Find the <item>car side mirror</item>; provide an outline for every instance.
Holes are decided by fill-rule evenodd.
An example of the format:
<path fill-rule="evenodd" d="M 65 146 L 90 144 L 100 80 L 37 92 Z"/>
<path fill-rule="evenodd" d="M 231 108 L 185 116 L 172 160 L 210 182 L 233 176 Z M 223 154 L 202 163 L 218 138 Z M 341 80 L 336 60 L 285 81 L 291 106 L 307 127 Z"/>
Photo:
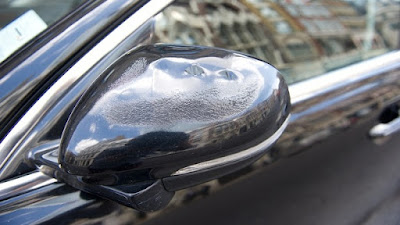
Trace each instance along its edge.
<path fill-rule="evenodd" d="M 59 151 L 40 151 L 33 153 L 35 163 L 41 166 L 42 170 L 59 180 L 79 189 L 115 201 L 142 211 L 154 211 L 166 206 L 173 196 L 175 191 L 217 178 L 249 165 L 268 151 L 284 130 L 289 121 L 290 100 L 288 88 L 278 70 L 265 62 L 237 52 L 208 47 L 155 44 L 136 48 L 126 53 L 104 71 L 79 100 L 69 118 L 62 135 Z"/>

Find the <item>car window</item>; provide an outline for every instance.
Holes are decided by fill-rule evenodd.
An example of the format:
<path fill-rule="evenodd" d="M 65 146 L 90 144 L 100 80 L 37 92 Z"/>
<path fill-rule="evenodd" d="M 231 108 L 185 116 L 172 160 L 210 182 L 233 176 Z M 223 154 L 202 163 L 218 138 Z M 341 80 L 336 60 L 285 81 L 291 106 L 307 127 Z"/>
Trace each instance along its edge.
<path fill-rule="evenodd" d="M 221 0 L 215 1 L 203 0 L 197 1 L 191 0 L 189 1 L 177 1 L 156 17 L 155 42 L 197 45 L 214 46 L 243 52 L 264 60 L 278 68 L 284 75 L 288 83 L 293 83 L 373 57 L 383 54 L 399 47 L 400 13 L 400 0 L 378 0 L 374 1 L 360 0 L 323 0 L 319 1 L 305 0 Z"/>
<path fill-rule="evenodd" d="M 23 46 L 33 38 L 53 24 L 62 17 L 66 15 L 83 2 L 83 0 L 4 0 L 0 0 L 0 63 L 6 59 L 19 48 Z"/>

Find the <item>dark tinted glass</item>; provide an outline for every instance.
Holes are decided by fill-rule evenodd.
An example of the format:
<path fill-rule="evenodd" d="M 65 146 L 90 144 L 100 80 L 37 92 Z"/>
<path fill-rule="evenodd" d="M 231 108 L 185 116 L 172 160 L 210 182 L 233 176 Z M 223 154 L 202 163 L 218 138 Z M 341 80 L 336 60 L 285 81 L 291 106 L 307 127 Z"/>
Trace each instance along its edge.
<path fill-rule="evenodd" d="M 179 1 L 172 5 L 157 16 L 155 42 L 213 46 L 239 51 L 250 54 L 267 61 L 274 65 L 286 76 L 286 80 L 290 83 L 302 80 L 376 56 L 397 48 L 399 44 L 400 14 L 400 2 L 388 0 L 375 1 L 361 0 L 320 0 L 316 1 L 306 0 L 207 0 L 192 0 L 188 1 Z"/>
<path fill-rule="evenodd" d="M 49 26 L 73 10 L 85 0 L 0 0 L 0 63 L 7 58 L 18 49 L 23 46 Z"/>

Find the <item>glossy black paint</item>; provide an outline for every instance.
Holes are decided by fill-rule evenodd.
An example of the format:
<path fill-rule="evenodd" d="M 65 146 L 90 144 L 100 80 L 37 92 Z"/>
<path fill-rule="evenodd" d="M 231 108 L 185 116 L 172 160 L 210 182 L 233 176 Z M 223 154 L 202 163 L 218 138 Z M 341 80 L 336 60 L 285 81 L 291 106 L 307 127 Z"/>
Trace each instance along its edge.
<path fill-rule="evenodd" d="M 264 62 L 235 52 L 214 48 L 194 46 L 160 45 L 147 45 L 129 51 L 105 70 L 79 100 L 66 125 L 62 137 L 59 151 L 40 149 L 31 152 L 32 160 L 47 174 L 74 187 L 121 203 L 141 211 L 154 211 L 166 206 L 173 196 L 173 191 L 208 181 L 244 167 L 263 155 L 275 142 L 287 126 L 290 107 L 290 99 L 287 86 L 276 69 Z"/>
<path fill-rule="evenodd" d="M 392 81 L 399 81 L 399 69 L 394 69 L 381 74 L 378 70 L 369 79 L 341 85 L 314 97 L 306 99 L 307 105 L 297 101 L 293 103 L 294 114 L 305 115 L 300 118 L 304 124 L 308 124 L 308 128 L 313 130 L 316 134 L 320 132 L 327 135 L 307 141 L 307 145 L 299 143 L 306 138 L 301 134 L 305 131 L 302 127 L 296 130 L 296 126 L 289 124 L 288 128 L 282 137 L 283 141 L 278 141 L 279 148 L 275 148 L 269 157 L 275 159 L 283 157 L 292 157 L 300 163 L 304 160 L 299 154 L 293 154 L 306 149 L 317 142 L 328 138 L 327 144 L 317 145 L 313 151 L 309 153 L 309 159 L 304 162 L 305 168 L 312 171 L 319 171 L 318 166 L 327 166 L 315 158 L 315 154 L 322 155 L 322 159 L 330 161 L 334 159 L 330 155 L 341 158 L 335 152 L 338 148 L 342 150 L 344 144 L 354 149 L 360 142 L 359 137 L 367 134 L 369 129 L 374 125 L 374 121 L 379 122 L 379 116 L 386 106 L 392 104 L 400 92 L 399 85 Z M 88 195 L 80 194 L 63 183 L 63 189 L 67 189 L 76 194 L 69 195 L 71 202 L 75 202 L 74 206 L 77 210 L 66 207 L 49 217 L 43 218 L 31 204 L 35 202 L 45 205 L 47 204 L 65 206 L 65 192 L 60 192 L 56 195 L 51 195 L 46 188 L 41 188 L 35 192 L 29 193 L 23 196 L 24 201 L 17 201 L 18 198 L 13 198 L 6 202 L 2 206 L 0 219 L 5 218 L 20 218 L 20 222 L 37 223 L 43 222 L 54 223 L 60 218 L 69 218 L 65 221 L 82 221 L 94 223 L 104 216 L 82 218 L 81 210 L 97 209 L 94 211 L 104 215 L 115 222 L 119 220 L 123 223 L 128 216 L 129 223 L 142 221 L 153 215 L 140 213 L 127 207 L 101 199 L 83 197 Z M 231 183 L 241 177 L 255 173 L 257 175 L 262 167 L 270 164 L 271 160 L 267 157 L 261 161 L 261 168 L 259 163 L 250 166 L 242 172 L 224 177 L 216 181 L 178 192 L 176 200 L 170 203 L 167 209 L 175 208 L 202 197 Z M 285 161 L 278 160 L 271 165 L 277 164 L 279 170 L 277 178 L 286 184 L 293 182 L 287 177 L 295 176 L 296 172 L 304 175 L 307 170 L 296 168 L 286 171 Z M 372 81 L 378 82 L 375 91 L 366 90 L 359 95 L 351 95 L 344 101 L 334 101 L 336 96 L 345 95 L 347 91 L 353 87 L 366 85 Z M 325 124 L 336 124 L 339 129 L 333 129 L 330 133 L 322 132 L 332 126 L 312 126 L 315 117 L 333 122 Z M 348 165 L 354 165 L 353 160 L 357 160 L 359 167 L 369 167 L 371 162 L 380 163 L 372 156 L 360 163 L 356 156 L 363 152 L 357 151 L 355 155 Z M 338 105 L 340 108 L 350 110 L 349 117 L 334 117 L 326 115 L 334 115 Z M 302 113 L 310 107 L 324 103 L 326 107 L 322 107 L 310 114 Z M 350 130 L 350 134 L 346 132 L 340 138 L 332 139 L 333 135 L 346 129 Z M 364 109 L 369 109 L 374 106 L 374 110 L 367 114 L 355 113 Z M 385 149 L 376 148 L 373 154 L 385 155 Z M 334 123 L 334 121 L 344 121 L 340 118 L 348 118 L 351 123 Z M 296 188 L 287 187 L 291 194 L 296 195 Z M 278 185 L 276 189 L 281 190 L 279 183 L 270 181 L 270 185 Z M 293 200 L 290 196 L 286 199 L 290 207 Z M 348 161 L 347 152 L 342 158 Z M 325 145 L 333 145 L 327 150 Z M 304 181 L 300 179 L 299 183 L 305 185 Z M 283 212 L 287 208 L 282 208 L 279 213 Z M 6 224 L 11 224 L 6 220 L 2 220 Z M 26 213 L 32 216 L 25 218 Z M 327 153 L 318 153 L 322 150 Z M 283 200 L 277 197 L 276 201 Z M 365 102 L 369 104 L 356 104 Z M 329 173 L 335 172 L 327 169 Z M 340 189 L 346 194 L 345 189 Z M 343 182 L 339 178 L 337 182 Z M 53 183 L 50 187 L 56 187 Z M 367 140 L 362 143 L 368 144 Z M 39 192 L 40 198 L 36 197 Z M 295 151 L 290 150 L 295 147 Z M 257 179 L 254 175 L 252 179 Z M 347 206 L 348 201 L 344 201 Z M 347 139 L 345 143 L 343 138 Z"/>
<path fill-rule="evenodd" d="M 58 224 L 85 223 L 92 223 L 108 221 L 115 221 L 114 217 L 118 217 L 118 220 L 124 223 L 131 223 L 136 220 L 137 214 L 132 208 L 125 207 L 113 202 L 105 200 L 101 200 L 92 195 L 79 191 L 65 184 L 57 183 L 17 197 L 0 202 L 0 224 L 54 224 L 56 220 Z"/>
<path fill-rule="evenodd" d="M 361 122 L 374 120 L 377 124 L 379 120 L 374 113 L 380 113 L 395 102 L 399 101 L 400 91 L 400 63 L 398 62 L 389 67 L 374 71 L 374 69 L 368 72 L 372 75 L 354 82 L 350 82 L 320 93 L 311 98 L 298 102 L 294 103 L 292 110 L 292 120 L 287 129 L 275 146 L 275 154 L 279 157 L 286 157 L 297 153 L 316 143 L 325 139 L 336 133 L 352 128 Z"/>
<path fill-rule="evenodd" d="M 392 101 L 393 97 L 399 94 L 398 84 L 395 79 L 387 79 L 391 73 L 396 79 L 398 72 L 396 76 L 395 70 L 384 74 L 380 74 L 372 79 L 364 80 L 363 83 L 358 82 L 332 90 L 313 98 L 307 99 L 303 104 L 295 103 L 295 113 L 297 114 L 292 122 L 301 121 L 301 123 L 290 125 L 287 134 L 284 135 L 285 139 L 280 142 L 279 152 L 278 156 L 291 156 L 321 140 L 329 137 L 333 134 L 341 131 L 345 129 L 354 129 L 358 127 L 360 123 L 368 120 L 372 121 L 376 119 L 376 113 L 364 113 L 372 110 L 377 111 L 382 110 L 387 103 Z M 117 213 L 123 211 L 125 215 L 136 215 L 133 210 L 124 211 L 125 207 L 117 204 L 111 204 L 107 201 L 101 200 L 93 200 L 81 202 L 87 198 L 76 194 L 71 197 L 71 201 L 77 204 L 73 206 L 80 210 L 59 210 L 51 217 L 42 218 L 39 213 L 35 215 L 39 210 L 31 207 L 32 202 L 48 201 L 49 196 L 44 187 L 40 191 L 43 198 L 38 201 L 37 200 L 27 201 L 22 204 L 22 200 L 17 204 L 19 208 L 8 207 L 3 211 L 2 218 L 12 218 L 17 215 L 21 222 L 26 221 L 33 223 L 47 222 L 52 223 L 58 222 L 60 218 L 64 218 L 66 223 L 78 221 L 96 223 L 101 218 L 100 214 L 107 215 L 114 219 L 124 217 Z M 61 196 L 67 192 L 61 192 L 53 198 L 56 203 L 49 201 L 48 205 L 58 204 L 61 209 L 66 200 Z M 101 212 L 98 216 L 91 217 L 86 215 L 82 216 L 78 211 L 84 209 L 97 209 L 87 214 L 90 215 L 95 212 Z M 202 195 L 208 191 L 198 191 L 187 190 L 188 199 L 197 198 L 192 196 Z M 365 86 L 350 94 L 346 94 L 350 89 Z M 316 126 L 314 121 L 321 121 L 329 123 L 322 123 L 326 126 Z M 358 145 L 358 139 L 355 138 L 350 144 L 354 146 Z M 28 218 L 23 216 L 27 212 L 31 213 L 32 217 Z M 106 209 L 104 208 L 96 208 L 100 205 L 107 205 Z M 369 86 L 367 82 L 374 82 L 373 87 Z M 72 189 L 68 189 L 73 193 L 80 193 Z M 12 205 L 16 202 L 8 201 L 8 205 Z M 140 215 L 130 219 L 134 220 L 141 217 Z M 26 199 L 31 199 L 32 195 L 28 195 Z M 306 139 L 311 136 L 316 137 L 313 139 Z M 365 105 L 360 103 L 364 101 L 368 103 Z M 336 144 L 341 143 L 340 139 Z M 341 109 L 336 112 L 336 108 Z M 62 185 L 64 188 L 69 186 Z M 313 134 L 322 134 L 318 136 Z M 311 108 L 314 110 L 306 110 Z"/>
<path fill-rule="evenodd" d="M 332 135 L 328 140 L 314 145 L 306 151 L 286 159 L 275 162 L 267 166 L 263 170 L 252 171 L 246 176 L 242 174 L 240 181 L 226 187 L 213 194 L 212 187 L 189 191 L 186 197 L 187 201 L 208 196 L 164 213 L 148 220 L 142 225 L 154 225 L 161 224 L 166 225 L 185 224 L 198 225 L 209 224 L 222 225 L 226 224 L 235 225 L 249 224 L 256 225 L 263 225 L 267 224 L 280 225 L 294 224 L 299 225 L 322 224 L 330 224 L 351 225 L 355 224 L 376 225 L 397 225 L 399 220 L 399 188 L 400 176 L 398 172 L 400 165 L 398 161 L 400 157 L 400 135 L 395 136 L 383 145 L 377 146 L 371 143 L 366 134 L 376 121 L 371 120 L 360 123 L 348 130 Z M 379 113 L 374 113 L 375 119 Z"/>
<path fill-rule="evenodd" d="M 120 172 L 151 169 L 150 176 L 156 179 L 168 176 L 183 167 L 236 153 L 253 147 L 261 148 L 260 153 L 268 148 L 271 144 L 260 146 L 278 130 L 289 115 L 290 103 L 287 87 L 277 70 L 267 63 L 225 50 L 205 47 L 162 45 L 151 45 L 137 48 L 127 53 L 105 71 L 80 100 L 70 117 L 63 134 L 61 142 L 59 160 L 62 169 L 68 173 L 83 176 L 98 176 L 104 174 L 116 175 Z"/>

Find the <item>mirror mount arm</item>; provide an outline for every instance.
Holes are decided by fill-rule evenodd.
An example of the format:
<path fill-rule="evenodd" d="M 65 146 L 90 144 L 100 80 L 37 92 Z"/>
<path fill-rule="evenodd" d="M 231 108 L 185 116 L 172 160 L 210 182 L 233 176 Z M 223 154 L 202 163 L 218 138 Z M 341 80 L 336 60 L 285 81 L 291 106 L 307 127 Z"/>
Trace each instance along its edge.
<path fill-rule="evenodd" d="M 123 205 L 145 212 L 150 212 L 159 210 L 165 207 L 170 201 L 174 195 L 175 191 L 167 191 L 161 179 L 152 180 L 148 180 L 129 185 L 129 188 L 123 185 L 119 186 L 112 186 L 89 184 L 83 181 L 81 177 L 69 174 L 60 169 L 58 161 L 58 149 L 47 149 L 43 150 L 39 150 L 30 153 L 30 160 L 34 162 L 40 170 L 42 172 L 49 176 L 54 178 L 61 182 L 68 184 L 75 188 L 97 196 L 99 195 L 110 200 L 115 201 Z"/>
<path fill-rule="evenodd" d="M 216 179 L 250 165 L 267 152 L 280 136 L 288 124 L 290 116 L 290 98 L 287 85 L 278 70 L 266 62 L 237 52 L 212 47 L 156 44 L 138 47 L 127 52 L 105 70 L 84 94 L 75 106 L 66 124 L 58 147 L 37 149 L 31 152 L 29 158 L 43 172 L 80 190 L 115 201 L 141 211 L 154 211 L 165 207 L 173 197 L 175 191 Z"/>

